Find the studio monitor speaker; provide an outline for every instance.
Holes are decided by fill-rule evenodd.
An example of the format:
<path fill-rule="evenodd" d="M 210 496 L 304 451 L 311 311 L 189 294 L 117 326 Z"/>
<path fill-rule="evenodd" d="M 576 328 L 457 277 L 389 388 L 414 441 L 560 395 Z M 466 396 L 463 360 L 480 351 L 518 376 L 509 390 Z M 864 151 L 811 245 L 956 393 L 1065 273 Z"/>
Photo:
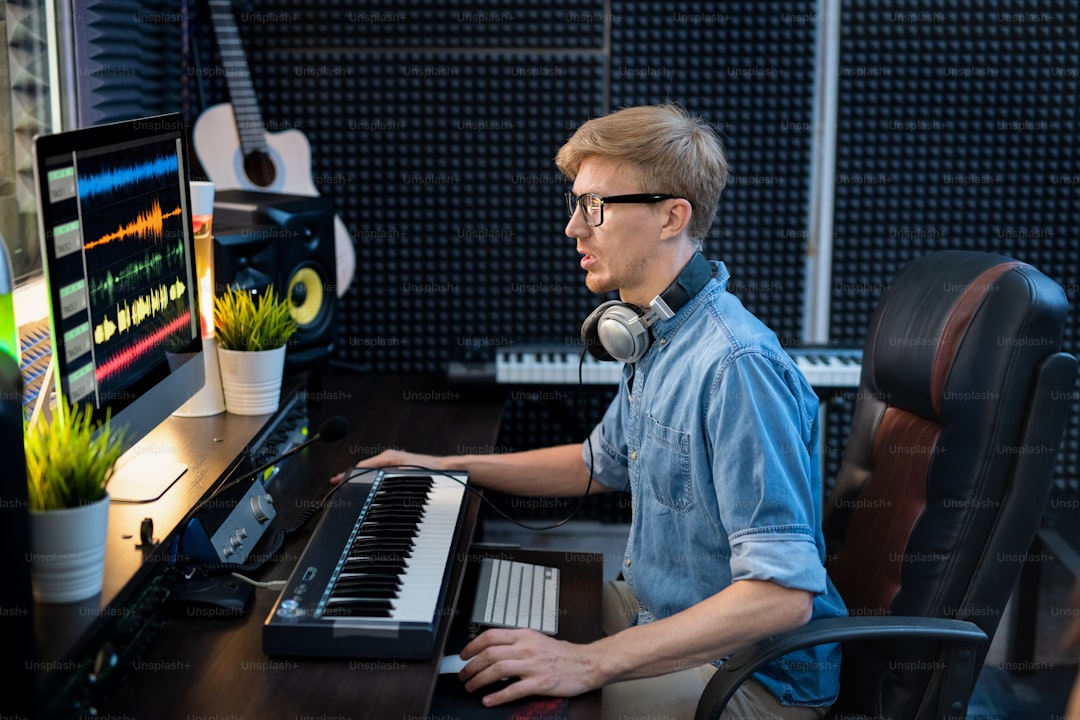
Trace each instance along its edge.
<path fill-rule="evenodd" d="M 294 369 L 310 366 L 332 354 L 336 340 L 336 277 L 334 208 L 329 199 L 238 190 L 224 190 L 216 193 L 214 207 L 214 275 L 215 295 L 231 287 L 262 290 L 272 285 L 278 295 L 288 298 L 291 313 L 299 328 L 289 345 L 286 356 L 286 367 Z"/>

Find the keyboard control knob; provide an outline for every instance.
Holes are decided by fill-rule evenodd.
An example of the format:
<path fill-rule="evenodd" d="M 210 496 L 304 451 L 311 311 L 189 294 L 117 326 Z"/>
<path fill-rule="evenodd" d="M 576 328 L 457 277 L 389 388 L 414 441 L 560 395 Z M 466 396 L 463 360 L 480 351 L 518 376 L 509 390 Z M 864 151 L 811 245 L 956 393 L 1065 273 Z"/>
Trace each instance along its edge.
<path fill-rule="evenodd" d="M 290 598 L 291 599 L 286 599 L 281 602 L 277 611 L 277 616 L 284 618 L 295 618 L 304 614 L 299 602 L 297 600 Z"/>

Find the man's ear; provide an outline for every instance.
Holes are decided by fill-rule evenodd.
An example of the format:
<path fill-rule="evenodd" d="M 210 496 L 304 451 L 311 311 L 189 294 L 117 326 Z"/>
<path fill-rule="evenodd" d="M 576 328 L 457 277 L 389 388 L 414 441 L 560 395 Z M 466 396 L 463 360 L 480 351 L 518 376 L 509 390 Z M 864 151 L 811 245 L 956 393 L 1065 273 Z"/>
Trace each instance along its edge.
<path fill-rule="evenodd" d="M 661 237 L 665 238 L 678 236 L 686 230 L 691 219 L 693 211 L 691 203 L 687 200 L 682 198 L 675 198 L 664 201 L 667 213 L 664 225 L 661 228 Z"/>

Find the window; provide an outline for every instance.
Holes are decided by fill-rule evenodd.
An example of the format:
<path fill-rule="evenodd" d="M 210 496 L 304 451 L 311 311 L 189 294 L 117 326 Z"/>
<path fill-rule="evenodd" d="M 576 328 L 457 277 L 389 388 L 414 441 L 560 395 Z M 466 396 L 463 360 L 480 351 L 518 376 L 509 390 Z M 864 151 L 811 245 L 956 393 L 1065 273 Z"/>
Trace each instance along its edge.
<path fill-rule="evenodd" d="M 0 41 L 3 45 L 0 55 L 0 231 L 10 253 L 17 283 L 40 273 L 41 265 L 36 216 L 31 151 L 31 140 L 35 134 L 51 131 L 60 96 L 55 92 L 57 71 L 55 57 L 48 49 L 56 46 L 50 9 L 46 0 L 23 0 L 6 3 L 0 10 L 4 21 Z"/>

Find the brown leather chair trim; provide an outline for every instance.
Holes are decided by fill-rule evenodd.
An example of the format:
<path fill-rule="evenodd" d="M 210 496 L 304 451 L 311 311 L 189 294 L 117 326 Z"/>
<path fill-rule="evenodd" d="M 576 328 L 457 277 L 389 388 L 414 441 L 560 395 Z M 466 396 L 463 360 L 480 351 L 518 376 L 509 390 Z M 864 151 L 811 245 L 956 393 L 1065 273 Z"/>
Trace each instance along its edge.
<path fill-rule="evenodd" d="M 931 400 L 935 416 L 940 417 L 945 385 L 960 345 L 966 333 L 972 318 L 988 293 L 993 290 L 999 277 L 1010 270 L 1024 264 L 1017 261 L 999 264 L 986 270 L 973 280 L 953 306 L 945 322 L 931 367 Z"/>
<path fill-rule="evenodd" d="M 852 516 L 847 537 L 847 545 L 862 548 L 858 553 L 843 553 L 830 568 L 830 574 L 854 614 L 873 614 L 886 613 L 901 586 L 901 572 L 910 535 L 926 507 L 926 481 L 936 449 L 940 428 L 933 422 L 899 409 L 889 408 L 884 412 L 874 444 L 873 480 L 866 485 L 856 501 L 863 506 Z"/>

